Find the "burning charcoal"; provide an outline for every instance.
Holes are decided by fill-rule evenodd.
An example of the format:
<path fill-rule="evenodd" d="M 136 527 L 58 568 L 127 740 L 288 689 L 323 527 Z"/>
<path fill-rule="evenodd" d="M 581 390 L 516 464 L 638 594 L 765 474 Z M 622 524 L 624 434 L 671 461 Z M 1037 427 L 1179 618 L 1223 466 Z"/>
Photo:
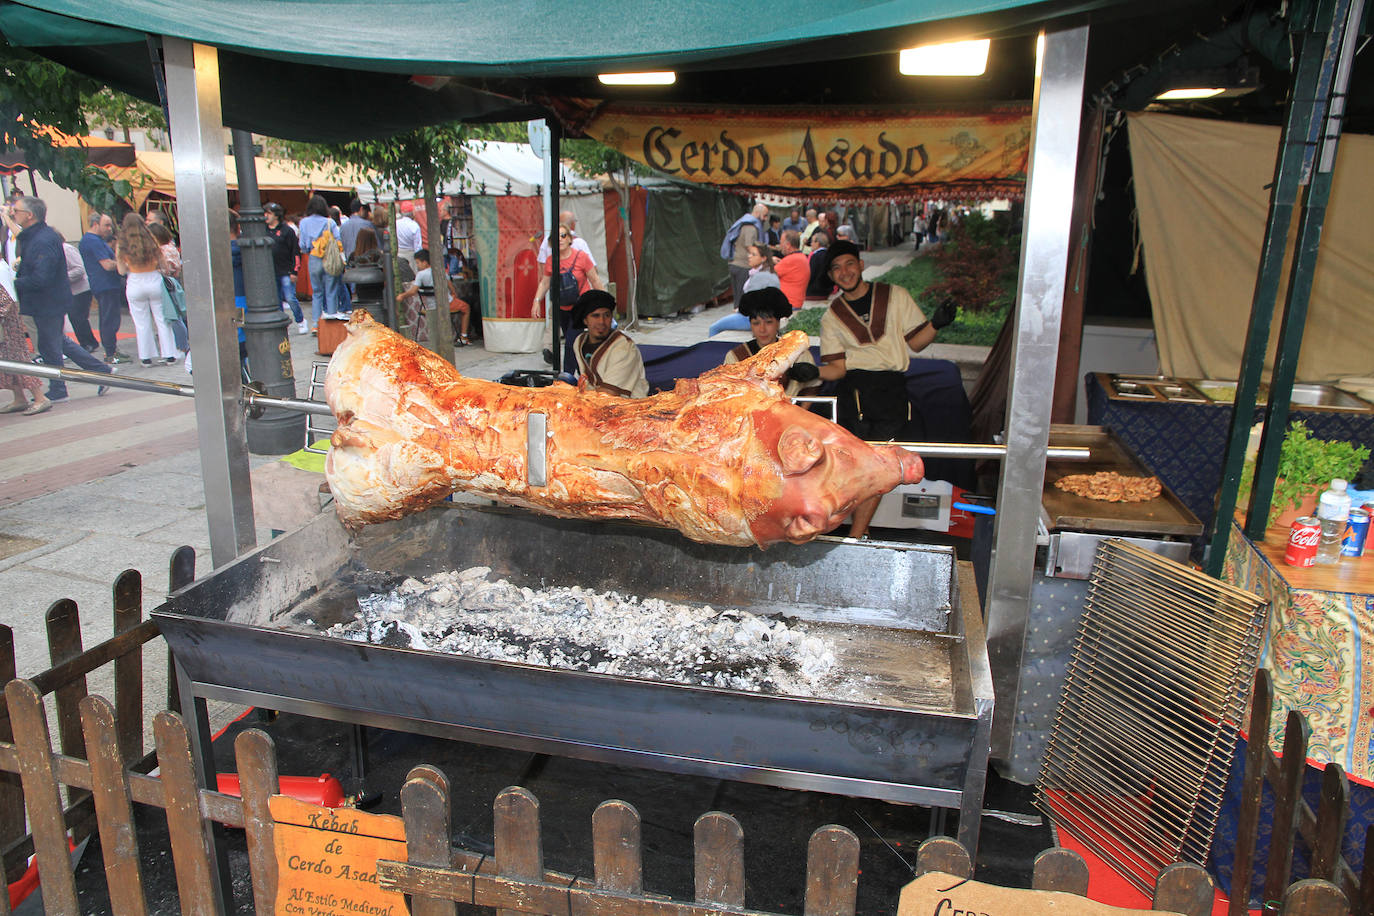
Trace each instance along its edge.
<path fill-rule="evenodd" d="M 396 580 L 392 592 L 360 599 L 356 620 L 330 628 L 331 635 L 404 647 L 535 665 L 734 689 L 818 696 L 833 675 L 837 660 L 828 642 L 807 633 L 803 625 L 732 609 L 687 606 L 658 599 L 597 592 L 574 586 L 537 589 L 515 586 L 505 580 L 487 581 L 488 567 L 477 567 L 459 572 L 436 573 L 425 580 Z"/>

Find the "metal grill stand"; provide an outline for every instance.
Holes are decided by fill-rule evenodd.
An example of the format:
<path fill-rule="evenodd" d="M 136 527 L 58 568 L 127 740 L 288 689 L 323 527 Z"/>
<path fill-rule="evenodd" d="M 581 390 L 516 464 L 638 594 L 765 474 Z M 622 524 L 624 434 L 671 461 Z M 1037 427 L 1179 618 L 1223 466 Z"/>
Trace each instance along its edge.
<path fill-rule="evenodd" d="M 960 809 L 959 839 L 976 849 L 993 705 L 991 681 L 975 598 L 963 594 L 952 549 L 831 539 L 758 551 L 698 544 L 661 529 L 550 519 L 515 511 L 454 505 L 365 529 L 351 540 L 330 512 L 180 591 L 154 612 L 185 676 L 182 697 L 219 699 L 344 721 L 531 751 L 786 787 Z M 482 564 L 517 585 L 570 585 L 800 617 L 828 635 L 864 693 L 861 700 L 804 699 L 561 670 L 354 642 L 322 636 L 320 630 L 357 613 L 354 583 L 380 575 L 422 576 Z M 595 537 L 597 551 L 570 548 Z"/>

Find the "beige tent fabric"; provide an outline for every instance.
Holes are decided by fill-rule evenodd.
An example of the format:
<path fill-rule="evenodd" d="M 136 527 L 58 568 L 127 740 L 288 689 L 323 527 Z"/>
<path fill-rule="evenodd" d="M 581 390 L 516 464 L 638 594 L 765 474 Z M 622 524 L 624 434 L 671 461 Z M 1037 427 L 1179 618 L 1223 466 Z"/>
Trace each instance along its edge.
<path fill-rule="evenodd" d="M 354 183 L 324 170 L 310 169 L 292 162 L 256 157 L 255 169 L 259 187 L 262 191 L 304 189 L 354 192 Z M 175 197 L 175 176 L 171 152 L 138 150 L 136 154 L 136 164 L 131 167 L 105 167 L 112 178 L 129 180 L 133 188 L 131 196 L 136 207 L 140 207 L 154 190 Z M 227 187 L 232 190 L 237 188 L 236 160 L 231 155 L 224 158 Z"/>
<path fill-rule="evenodd" d="M 1162 371 L 1175 376 L 1234 379 L 1239 372 L 1254 292 L 1280 129 L 1153 113 L 1131 115 L 1129 133 L 1140 232 Z M 1342 136 L 1297 371 L 1298 381 L 1325 381 L 1368 372 L 1374 364 L 1374 186 L 1374 136 Z M 1288 281 L 1285 265 L 1283 289 L 1276 302 L 1265 373 L 1272 364 Z"/>

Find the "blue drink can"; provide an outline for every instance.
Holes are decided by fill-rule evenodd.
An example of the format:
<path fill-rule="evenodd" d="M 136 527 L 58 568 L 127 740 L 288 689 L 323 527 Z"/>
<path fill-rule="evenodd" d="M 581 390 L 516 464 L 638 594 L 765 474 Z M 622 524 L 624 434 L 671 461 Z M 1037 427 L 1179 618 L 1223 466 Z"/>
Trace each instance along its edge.
<path fill-rule="evenodd" d="M 1342 543 L 1341 556 L 1348 557 L 1361 557 L 1368 537 L 1370 523 L 1370 512 L 1363 508 L 1352 508 L 1345 528 Z"/>

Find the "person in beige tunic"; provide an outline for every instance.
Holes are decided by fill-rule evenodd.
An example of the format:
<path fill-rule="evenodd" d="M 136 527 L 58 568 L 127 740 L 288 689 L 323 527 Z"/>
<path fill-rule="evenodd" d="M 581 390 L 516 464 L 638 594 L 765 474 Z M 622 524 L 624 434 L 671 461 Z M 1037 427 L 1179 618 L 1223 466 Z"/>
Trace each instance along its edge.
<path fill-rule="evenodd" d="M 826 273 L 839 289 L 821 320 L 821 379 L 838 381 L 836 422 L 865 441 L 885 442 L 898 438 L 910 418 L 911 408 L 904 379 L 911 355 L 925 349 L 935 338 L 937 329 L 953 321 L 955 310 L 952 304 L 943 305 L 929 321 L 904 287 L 864 281 L 861 252 L 853 242 L 840 239 L 827 250 Z M 854 507 L 850 536 L 864 538 L 879 500 L 875 496 Z"/>
<path fill-rule="evenodd" d="M 738 311 L 749 319 L 754 339 L 740 344 L 727 353 L 723 364 L 729 364 L 747 359 L 777 340 L 784 321 L 791 317 L 793 310 L 785 294 L 778 287 L 767 287 L 744 293 L 738 305 Z M 813 395 L 819 391 L 819 373 L 809 348 L 802 352 L 783 378 L 779 380 L 784 386 L 784 393 L 789 397 Z"/>
<path fill-rule="evenodd" d="M 648 385 L 642 358 L 637 347 L 629 337 L 612 327 L 616 304 L 614 297 L 605 291 L 593 289 L 585 292 L 579 297 L 573 309 L 572 325 L 586 327 L 573 344 L 579 375 L 586 379 L 589 388 L 625 397 L 640 398 L 648 395 Z"/>

